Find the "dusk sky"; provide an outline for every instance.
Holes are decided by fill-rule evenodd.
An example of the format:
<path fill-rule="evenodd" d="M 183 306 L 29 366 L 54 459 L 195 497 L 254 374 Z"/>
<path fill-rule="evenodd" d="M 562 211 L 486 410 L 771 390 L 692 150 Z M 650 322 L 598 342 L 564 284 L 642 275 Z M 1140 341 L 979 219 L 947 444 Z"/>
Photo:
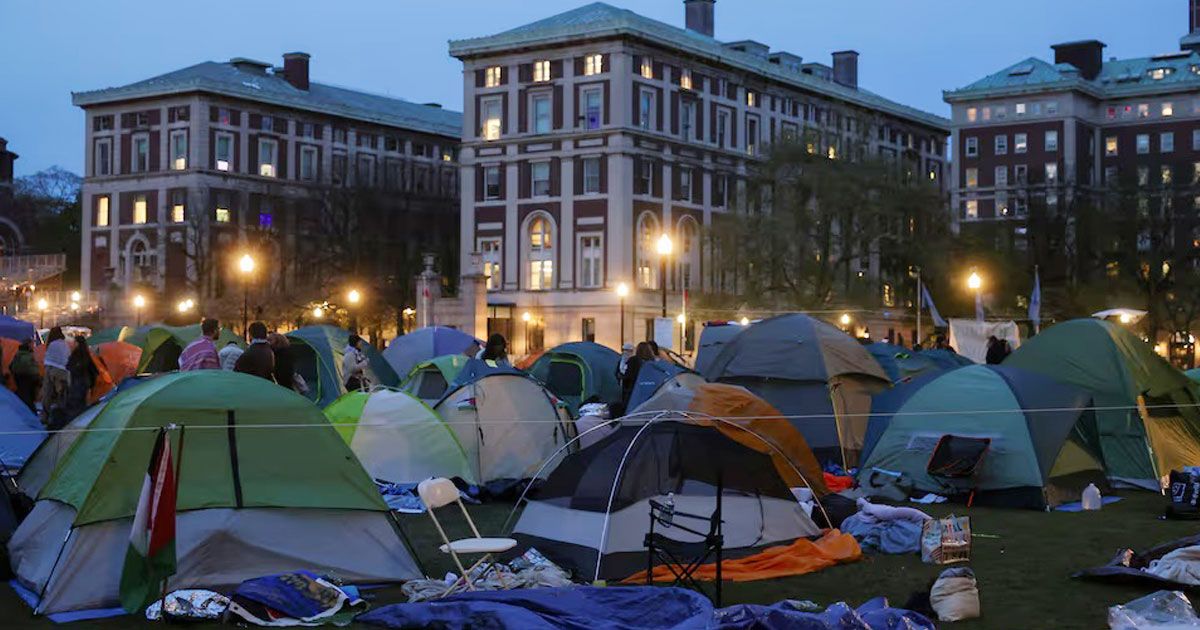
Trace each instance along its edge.
<path fill-rule="evenodd" d="M 100 2 L 4 2 L 0 14 L 0 134 L 19 155 L 17 175 L 26 175 L 56 164 L 78 173 L 82 169 L 83 113 L 70 104 L 70 92 L 127 84 L 203 61 L 243 56 L 281 64 L 281 53 L 298 50 L 312 54 L 312 80 L 461 109 L 461 63 L 447 55 L 447 40 L 492 34 L 586 4 L 569 0 L 326 1 L 165 3 L 107 0 Z M 716 37 L 724 41 L 750 39 L 827 64 L 831 51 L 851 48 L 860 52 L 860 85 L 895 100 L 943 115 L 949 112 L 940 94 L 1029 56 L 1050 57 L 1052 43 L 1096 37 L 1108 44 L 1105 56 L 1136 57 L 1174 51 L 1187 27 L 1186 0 L 1012 0 L 1002 3 L 971 0 L 717 0 Z M 647 16 L 682 27 L 682 0 L 612 0 L 611 4 L 633 9 Z"/>

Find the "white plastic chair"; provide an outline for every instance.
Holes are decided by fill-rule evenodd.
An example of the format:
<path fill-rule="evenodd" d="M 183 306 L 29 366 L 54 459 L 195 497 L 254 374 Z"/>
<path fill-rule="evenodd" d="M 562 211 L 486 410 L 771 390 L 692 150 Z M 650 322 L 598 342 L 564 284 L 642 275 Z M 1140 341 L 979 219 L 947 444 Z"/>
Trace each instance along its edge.
<path fill-rule="evenodd" d="M 457 487 L 448 478 L 432 478 L 419 483 L 417 491 L 444 543 L 439 548 L 441 552 L 450 554 L 460 572 L 460 577 L 451 585 L 443 596 L 453 594 L 462 585 L 468 590 L 475 590 L 470 574 L 482 564 L 491 562 L 492 555 L 505 552 L 516 546 L 517 541 L 509 538 L 488 538 L 482 537 L 462 502 Z M 435 510 L 451 503 L 457 503 L 475 537 L 451 541 L 435 515 Z M 458 554 L 484 554 L 469 569 L 465 568 Z M 483 571 L 476 579 L 482 578 L 487 572 Z"/>

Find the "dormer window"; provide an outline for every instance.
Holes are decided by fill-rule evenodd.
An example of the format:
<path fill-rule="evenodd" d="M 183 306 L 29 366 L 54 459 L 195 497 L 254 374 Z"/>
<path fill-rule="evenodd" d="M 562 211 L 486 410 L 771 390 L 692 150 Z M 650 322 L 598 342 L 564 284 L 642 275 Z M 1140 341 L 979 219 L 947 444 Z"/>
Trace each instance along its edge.
<path fill-rule="evenodd" d="M 689 90 L 693 89 L 692 75 L 690 69 L 682 69 L 680 77 L 680 84 L 682 89 Z"/>
<path fill-rule="evenodd" d="M 494 87 L 498 87 L 501 83 L 501 66 L 492 66 L 485 69 L 485 87 L 491 88 Z"/>
<path fill-rule="evenodd" d="M 642 57 L 641 61 L 640 74 L 643 78 L 651 80 L 654 78 L 653 65 L 653 60 L 648 57 Z"/>
<path fill-rule="evenodd" d="M 534 62 L 533 73 L 533 82 L 545 82 L 551 80 L 551 74 L 550 61 L 546 60 L 542 60 Z"/>
<path fill-rule="evenodd" d="M 1173 74 L 1175 68 L 1169 67 L 1158 67 L 1156 68 L 1152 68 L 1147 71 L 1149 77 L 1154 80 L 1161 80 Z"/>

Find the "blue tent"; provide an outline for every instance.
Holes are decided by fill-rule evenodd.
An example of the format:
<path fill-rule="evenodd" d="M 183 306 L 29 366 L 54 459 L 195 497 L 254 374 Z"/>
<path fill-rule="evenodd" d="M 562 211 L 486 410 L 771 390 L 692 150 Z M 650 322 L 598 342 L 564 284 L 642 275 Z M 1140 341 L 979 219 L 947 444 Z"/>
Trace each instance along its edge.
<path fill-rule="evenodd" d="M 12 392 L 6 388 L 0 387 L 0 465 L 12 472 L 24 466 L 26 460 L 46 437 L 44 428 L 34 413 Z"/>
<path fill-rule="evenodd" d="M 739 323 L 726 321 L 724 322 L 706 322 L 700 334 L 698 347 L 694 361 L 694 369 L 699 373 L 705 373 L 708 366 L 718 355 L 725 344 L 746 328 Z"/>
<path fill-rule="evenodd" d="M 382 353 L 383 357 L 390 365 L 397 375 L 408 375 L 418 364 L 440 356 L 462 353 L 474 344 L 483 347 L 483 342 L 466 333 L 453 328 L 441 326 L 432 326 L 419 329 L 393 339 Z"/>
<path fill-rule="evenodd" d="M 21 341 L 33 339 L 37 336 L 37 331 L 35 325 L 29 322 L 5 315 L 0 315 L 0 338 L 6 338 Z"/>
<path fill-rule="evenodd" d="M 942 371 L 973 364 L 970 360 L 955 353 L 944 350 L 934 350 L 916 351 L 884 342 L 876 342 L 866 346 L 867 349 L 884 370 L 893 382 L 906 382 L 926 373 Z"/>
<path fill-rule="evenodd" d="M 620 362 L 620 355 L 609 348 L 593 342 L 570 342 L 555 347 L 545 352 L 528 369 L 529 373 L 544 383 L 549 390 L 566 403 L 572 415 L 578 415 L 579 405 L 594 397 L 603 403 L 615 403 L 621 399 L 621 388 L 617 378 L 617 369 Z"/>
<path fill-rule="evenodd" d="M 640 405 L 653 396 L 663 384 L 681 373 L 690 372 L 687 369 L 672 362 L 660 360 L 656 360 L 642 364 L 626 407 L 626 413 L 630 413 L 637 409 Z"/>

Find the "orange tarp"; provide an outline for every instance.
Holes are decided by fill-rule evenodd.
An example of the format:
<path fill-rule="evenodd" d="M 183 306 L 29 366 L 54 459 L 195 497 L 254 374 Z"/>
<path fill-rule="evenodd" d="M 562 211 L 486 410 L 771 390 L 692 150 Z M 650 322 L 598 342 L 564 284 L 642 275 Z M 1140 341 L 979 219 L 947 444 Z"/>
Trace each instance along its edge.
<path fill-rule="evenodd" d="M 728 421 L 720 422 L 691 418 L 691 422 L 714 426 L 726 436 L 756 451 L 770 455 L 777 471 L 789 487 L 809 487 L 818 498 L 829 493 L 820 467 L 803 435 L 772 405 L 743 387 L 717 383 L 707 383 L 696 386 L 689 410 Z M 765 438 L 774 448 L 762 442 Z M 804 479 L 797 478 L 797 470 Z"/>
<path fill-rule="evenodd" d="M 730 581 L 743 582 L 806 574 L 822 570 L 835 565 L 859 561 L 862 557 L 861 549 L 854 537 L 834 529 L 828 531 L 815 542 L 801 537 L 789 545 L 770 547 L 755 555 L 722 562 L 722 579 Z M 716 564 L 702 565 L 692 574 L 697 580 L 716 580 Z M 674 575 L 667 566 L 660 565 L 654 568 L 653 579 L 657 582 L 675 580 Z M 625 579 L 623 583 L 644 583 L 646 576 L 645 570 Z"/>

